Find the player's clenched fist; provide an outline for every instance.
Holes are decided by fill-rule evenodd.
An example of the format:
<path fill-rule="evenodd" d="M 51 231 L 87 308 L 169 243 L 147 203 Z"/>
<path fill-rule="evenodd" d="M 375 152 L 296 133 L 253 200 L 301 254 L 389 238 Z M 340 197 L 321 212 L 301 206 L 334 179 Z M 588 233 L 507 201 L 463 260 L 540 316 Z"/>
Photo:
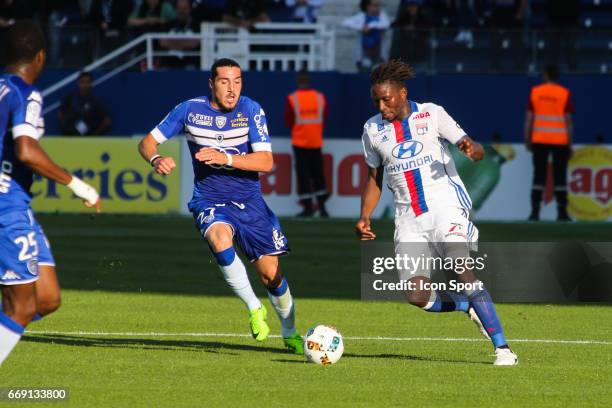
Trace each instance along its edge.
<path fill-rule="evenodd" d="M 164 157 L 160 156 L 152 161 L 152 164 L 156 173 L 164 175 L 169 175 L 174 168 L 176 167 L 176 163 L 172 157 Z"/>
<path fill-rule="evenodd" d="M 376 234 L 372 231 L 369 218 L 361 218 L 357 223 L 355 229 L 356 234 L 360 240 L 372 240 L 376 238 Z"/>
<path fill-rule="evenodd" d="M 481 160 L 484 156 L 485 152 L 481 144 L 476 142 L 466 135 L 457 145 L 457 146 L 466 156 L 475 161 Z"/>

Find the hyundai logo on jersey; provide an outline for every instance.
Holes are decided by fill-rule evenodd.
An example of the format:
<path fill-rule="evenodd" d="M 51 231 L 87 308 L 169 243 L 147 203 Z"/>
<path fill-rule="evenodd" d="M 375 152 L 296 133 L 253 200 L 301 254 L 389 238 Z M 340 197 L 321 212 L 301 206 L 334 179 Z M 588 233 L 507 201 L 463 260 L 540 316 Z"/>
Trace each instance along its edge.
<path fill-rule="evenodd" d="M 409 159 L 414 157 L 418 155 L 422 152 L 423 148 L 423 144 L 420 142 L 412 140 L 405 141 L 400 143 L 393 148 L 392 153 L 393 156 L 399 159 Z"/>

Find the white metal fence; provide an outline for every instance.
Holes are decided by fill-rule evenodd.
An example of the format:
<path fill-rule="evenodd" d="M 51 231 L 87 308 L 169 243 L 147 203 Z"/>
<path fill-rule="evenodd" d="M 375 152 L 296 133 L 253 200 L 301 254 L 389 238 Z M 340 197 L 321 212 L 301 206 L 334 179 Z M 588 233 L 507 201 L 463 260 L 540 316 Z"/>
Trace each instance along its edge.
<path fill-rule="evenodd" d="M 147 33 L 138 37 L 82 68 L 82 72 L 104 68 L 108 71 L 94 82 L 95 86 L 138 64 L 145 70 L 154 70 L 158 61 L 170 57 L 175 57 L 179 54 L 185 57 L 199 57 L 199 69 L 208 70 L 215 60 L 223 57 L 232 58 L 238 61 L 244 70 L 293 71 L 304 69 L 311 71 L 320 71 L 335 70 L 335 35 L 334 28 L 323 24 L 280 23 L 259 23 L 252 31 L 224 24 L 202 23 L 201 33 Z M 161 47 L 160 40 L 199 40 L 199 48 L 179 51 Z M 47 97 L 75 81 L 78 75 L 77 71 L 44 90 L 43 95 Z M 59 102 L 45 108 L 45 113 L 58 108 Z"/>

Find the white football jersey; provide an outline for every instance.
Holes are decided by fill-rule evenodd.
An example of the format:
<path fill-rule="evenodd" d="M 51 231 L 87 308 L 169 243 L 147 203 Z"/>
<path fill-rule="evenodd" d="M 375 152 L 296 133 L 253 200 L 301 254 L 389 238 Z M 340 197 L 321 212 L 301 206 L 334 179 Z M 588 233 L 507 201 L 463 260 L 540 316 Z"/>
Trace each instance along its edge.
<path fill-rule="evenodd" d="M 389 122 L 383 119 L 381 114 L 375 115 L 365 123 L 362 141 L 367 165 L 374 168 L 383 166 L 388 178 L 388 185 L 393 193 L 396 206 L 396 216 L 407 215 L 418 216 L 430 211 L 451 207 L 460 208 L 467 215 L 472 206 L 470 198 L 457 172 L 452 158 L 448 150 L 448 143 L 455 144 L 467 134 L 441 106 L 431 103 L 420 104 L 410 101 L 412 112 L 409 117 L 401 121 Z"/>

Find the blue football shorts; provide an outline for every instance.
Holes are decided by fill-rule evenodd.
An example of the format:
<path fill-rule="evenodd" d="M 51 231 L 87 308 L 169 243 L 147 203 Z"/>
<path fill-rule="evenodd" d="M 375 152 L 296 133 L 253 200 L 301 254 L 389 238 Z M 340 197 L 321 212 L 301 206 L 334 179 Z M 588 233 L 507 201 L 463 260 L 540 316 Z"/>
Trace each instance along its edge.
<path fill-rule="evenodd" d="M 196 226 L 204 238 L 211 225 L 218 223 L 223 223 L 228 225 L 232 228 L 234 239 L 242 251 L 252 263 L 256 261 L 265 255 L 280 255 L 290 252 L 287 240 L 282 232 L 278 218 L 269 208 L 261 196 L 243 202 L 231 201 L 214 201 L 200 200 L 190 203 L 190 208 L 196 221 Z"/>
<path fill-rule="evenodd" d="M 29 283 L 38 279 L 38 269 L 39 265 L 55 266 L 55 262 L 47 239 L 42 228 L 35 218 L 31 209 L 20 210 L 4 214 L 0 217 L 0 285 L 9 285 Z"/>

